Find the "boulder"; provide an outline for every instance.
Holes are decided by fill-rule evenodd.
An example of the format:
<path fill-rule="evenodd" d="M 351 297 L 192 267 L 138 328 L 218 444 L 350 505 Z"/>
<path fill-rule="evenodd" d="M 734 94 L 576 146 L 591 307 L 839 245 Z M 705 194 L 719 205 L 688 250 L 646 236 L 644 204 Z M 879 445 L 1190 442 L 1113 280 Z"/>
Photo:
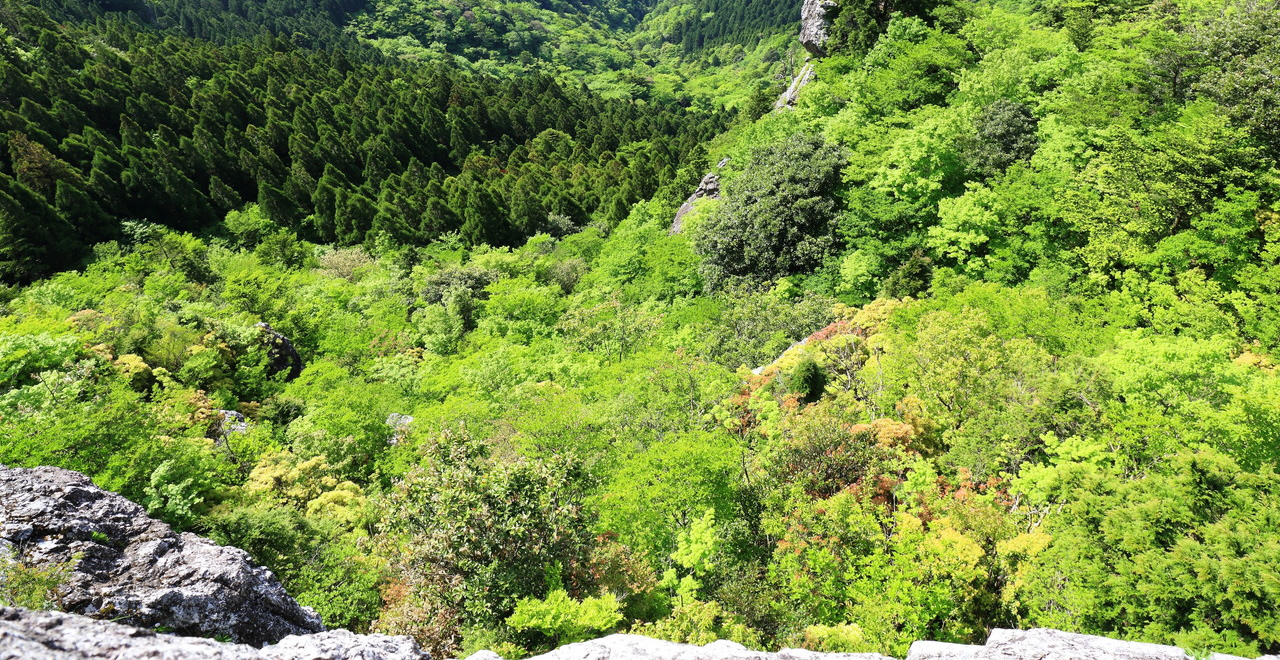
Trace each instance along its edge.
<path fill-rule="evenodd" d="M 1180 648 L 1148 643 L 1125 641 L 1048 629 L 1015 630 L 997 629 L 991 632 L 985 645 L 975 646 L 925 641 L 917 641 L 911 647 L 905 660 L 1192 660 L 1192 656 Z M 1247 660 L 1235 656 L 1212 654 L 1209 660 Z"/>
<path fill-rule="evenodd" d="M 257 650 L 250 646 L 226 644 L 214 640 L 164 635 L 127 626 L 60 612 L 39 612 L 13 608 L 0 608 L 0 660 L 77 660 L 93 658 L 128 660 L 147 658 L 181 660 L 200 658 L 216 658 L 220 660 L 258 660 Z"/>
<path fill-rule="evenodd" d="M 805 0 L 802 7 L 801 18 L 800 42 L 810 54 L 816 57 L 823 57 L 827 55 L 825 44 L 829 37 L 828 31 L 830 26 L 829 13 L 839 5 L 835 0 Z"/>
<path fill-rule="evenodd" d="M 99 489 L 83 474 L 50 467 L 19 469 L 0 466 L 0 546 L 30 565 L 69 564 L 70 578 L 62 598 L 62 610 L 147 628 L 158 628 L 192 636 L 219 636 L 258 647 L 290 636 L 324 631 L 320 617 L 291 598 L 270 571 L 251 562 L 249 555 L 240 549 L 221 546 L 190 533 L 177 534 L 168 525 L 147 516 L 143 508 L 118 495 Z"/>
<path fill-rule="evenodd" d="M 673 235 L 681 233 L 683 229 L 683 220 L 693 209 L 695 203 L 702 198 L 719 199 L 720 195 L 720 182 L 719 175 L 709 172 L 701 181 L 698 187 L 678 210 L 668 234 Z"/>
<path fill-rule="evenodd" d="M 390 636 L 378 634 L 358 635 L 346 630 L 334 630 L 316 634 L 287 637 L 277 644 L 263 648 L 259 654 L 265 660 L 430 660 L 430 655 L 421 649 L 413 639 L 405 636 Z"/>
<path fill-rule="evenodd" d="M 996 659 L 1035 658 L 1039 660 L 1091 660 L 1106 658 L 1114 660 L 1190 660 L 1190 656 L 1180 648 L 1140 642 L 1130 642 L 1095 636 L 1071 633 L 1048 629 L 1015 630 L 997 629 L 991 632 L 985 645 L 983 654 L 975 657 Z"/>
<path fill-rule="evenodd" d="M 288 636 L 278 644 L 259 649 L 248 645 L 224 643 L 209 639 L 175 636 L 62 612 L 43 612 L 0 607 L 0 660 L 142 660 L 430 660 L 411 638 L 379 635 L 363 636 L 340 630 L 302 636 Z"/>
<path fill-rule="evenodd" d="M 816 74 L 812 60 L 806 60 L 801 69 L 792 80 L 788 88 L 775 103 L 774 109 L 779 110 L 794 107 L 798 99 L 799 93 L 803 89 L 816 78 Z"/>
<path fill-rule="evenodd" d="M 286 380 L 291 381 L 299 377 L 304 366 L 301 356 L 288 338 L 274 329 L 268 323 L 260 322 L 255 325 L 262 333 L 268 349 L 268 355 L 271 361 L 270 370 L 272 375 L 287 371 Z"/>

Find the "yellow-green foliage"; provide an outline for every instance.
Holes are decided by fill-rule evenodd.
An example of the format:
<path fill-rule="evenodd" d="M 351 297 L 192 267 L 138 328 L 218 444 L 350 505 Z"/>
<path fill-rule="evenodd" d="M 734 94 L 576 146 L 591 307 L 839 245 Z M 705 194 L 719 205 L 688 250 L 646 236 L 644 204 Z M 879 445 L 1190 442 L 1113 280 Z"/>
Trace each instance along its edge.
<path fill-rule="evenodd" d="M 24 608 L 36 610 L 61 609 L 64 592 L 70 579 L 71 569 L 78 560 L 74 559 L 67 563 L 39 566 L 29 565 L 7 554 L 0 556 L 0 606 Z"/>

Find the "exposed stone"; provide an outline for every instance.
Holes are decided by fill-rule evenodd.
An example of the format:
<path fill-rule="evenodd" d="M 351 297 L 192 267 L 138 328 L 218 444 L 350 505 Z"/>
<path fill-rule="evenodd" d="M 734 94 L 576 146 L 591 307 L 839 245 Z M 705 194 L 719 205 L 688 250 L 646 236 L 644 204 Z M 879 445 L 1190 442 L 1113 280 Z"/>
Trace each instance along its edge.
<path fill-rule="evenodd" d="M 983 651 L 985 647 L 932 641 L 917 641 L 912 644 L 907 657 L 916 660 L 969 660 L 975 658 Z"/>
<path fill-rule="evenodd" d="M 816 73 L 812 61 L 807 58 L 801 69 L 792 80 L 788 88 L 782 95 L 775 104 L 775 110 L 794 107 L 798 99 L 800 91 L 816 78 Z"/>
<path fill-rule="evenodd" d="M 8 546 L 25 563 L 42 566 L 70 562 L 71 573 L 61 606 L 68 611 L 121 622 L 145 628 L 163 628 L 183 635 L 220 636 L 257 646 L 280 640 L 289 635 L 313 633 L 324 629 L 318 616 L 292 599 L 269 570 L 254 565 L 244 550 L 221 546 L 190 533 L 176 534 L 167 524 L 149 518 L 140 506 L 94 486 L 83 474 L 55 468 L 14 469 L 0 466 L 0 546 Z"/>
<path fill-rule="evenodd" d="M 737 643 L 722 640 L 703 646 L 681 644 L 634 635 L 616 634 L 595 640 L 564 646 L 549 653 L 538 656 L 531 660 L 889 660 L 884 655 L 863 653 L 855 654 L 818 653 L 803 650 L 785 649 L 777 653 L 769 653 L 750 650 Z"/>
<path fill-rule="evenodd" d="M 415 420 L 413 416 L 397 413 L 390 413 L 385 421 L 386 425 L 391 428 L 393 432 L 388 444 L 395 445 L 400 443 L 407 435 L 411 426 Z"/>
<path fill-rule="evenodd" d="M 218 442 L 225 442 L 231 435 L 248 432 L 249 422 L 244 414 L 233 410 L 219 410 L 217 412 L 219 417 L 216 432 Z"/>
<path fill-rule="evenodd" d="M 123 660 L 146 659 L 167 659 L 180 660 L 200 658 L 216 658 L 220 660 L 256 660 L 260 657 L 252 646 L 220 643 L 214 640 L 163 635 L 132 627 L 61 612 L 37 612 L 13 608 L 0 608 L 0 660 L 76 660 L 92 658 L 107 658 Z"/>
<path fill-rule="evenodd" d="M 914 642 L 905 660 L 1188 660 L 1192 657 L 1180 648 L 1155 644 L 1125 641 L 1048 629 L 1016 630 L 997 629 L 991 632 L 985 645 L 978 646 L 922 641 Z M 1235 656 L 1212 654 L 1210 660 L 1246 660 Z"/>
<path fill-rule="evenodd" d="M 696 202 L 702 198 L 719 199 L 720 195 L 720 188 L 719 175 L 709 172 L 701 181 L 698 187 L 679 209 L 673 221 L 669 234 L 674 235 L 683 232 L 683 220 L 693 209 Z"/>
<path fill-rule="evenodd" d="M 265 660 L 430 660 L 430 655 L 421 649 L 413 639 L 405 636 L 390 636 L 378 634 L 358 635 L 346 630 L 334 630 L 311 635 L 290 636 L 276 644 L 262 649 L 260 656 Z"/>
<path fill-rule="evenodd" d="M 268 345 L 269 356 L 271 360 L 270 370 L 273 375 L 287 370 L 286 380 L 291 381 L 299 377 L 303 368 L 302 358 L 290 340 L 282 334 L 273 329 L 270 325 L 264 322 L 255 324 L 264 334 Z"/>
<path fill-rule="evenodd" d="M 341 630 L 302 636 L 288 636 L 279 643 L 260 650 L 248 645 L 224 643 L 209 639 L 168 635 L 77 615 L 58 612 L 38 612 L 14 608 L 0 608 L 0 660 L 151 660 L 429 660 L 429 655 L 422 651 L 411 638 L 376 635 L 364 636 Z"/>
<path fill-rule="evenodd" d="M 1047 629 L 1017 630 L 998 629 L 991 632 L 986 643 L 983 658 L 1001 659 L 1008 658 L 1029 658 L 1034 657 L 1038 660 L 1095 660 L 1099 658 L 1110 658 L 1114 660 L 1189 660 L 1187 653 L 1180 648 L 1146 643 L 1124 641 Z"/>
<path fill-rule="evenodd" d="M 829 12 L 838 6 L 836 0 L 805 0 L 802 8 L 801 19 L 800 42 L 811 55 L 818 57 L 826 57 L 825 44 L 829 37 Z"/>

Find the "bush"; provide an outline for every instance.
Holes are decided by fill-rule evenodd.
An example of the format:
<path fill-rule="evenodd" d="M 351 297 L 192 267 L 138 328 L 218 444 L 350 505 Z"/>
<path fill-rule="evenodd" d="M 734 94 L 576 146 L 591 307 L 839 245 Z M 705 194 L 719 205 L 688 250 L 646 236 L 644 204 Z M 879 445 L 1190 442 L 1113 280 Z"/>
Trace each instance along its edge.
<path fill-rule="evenodd" d="M 839 209 L 835 194 L 845 160 L 839 147 L 826 145 L 820 136 L 797 134 L 779 143 L 766 146 L 756 151 L 742 174 L 725 185 L 725 201 L 707 221 L 696 229 L 695 251 L 706 259 L 701 269 L 708 289 L 719 289 L 735 278 L 765 283 L 788 275 L 812 272 L 837 248 L 836 217 Z"/>

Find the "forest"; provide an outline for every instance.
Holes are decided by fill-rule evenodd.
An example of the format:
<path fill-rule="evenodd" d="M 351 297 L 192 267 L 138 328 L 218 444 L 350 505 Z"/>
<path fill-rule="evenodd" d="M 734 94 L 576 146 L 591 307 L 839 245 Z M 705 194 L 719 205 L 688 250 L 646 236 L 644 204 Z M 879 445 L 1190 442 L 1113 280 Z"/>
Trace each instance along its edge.
<path fill-rule="evenodd" d="M 701 645 L 722 638 L 754 648 L 904 654 L 914 639 L 980 643 L 993 628 L 1045 627 L 1252 657 L 1280 650 L 1280 228 L 1279 3 L 1274 0 L 840 0 L 816 74 L 791 108 L 772 103 L 801 64 L 798 2 L 489 0 L 0 2 L 0 464 L 77 469 L 175 527 L 245 549 L 330 626 L 412 636 L 439 658 L 490 649 L 511 660 L 618 631 Z M 720 195 L 698 198 L 675 231 L 676 211 L 709 171 L 720 176 Z"/>

